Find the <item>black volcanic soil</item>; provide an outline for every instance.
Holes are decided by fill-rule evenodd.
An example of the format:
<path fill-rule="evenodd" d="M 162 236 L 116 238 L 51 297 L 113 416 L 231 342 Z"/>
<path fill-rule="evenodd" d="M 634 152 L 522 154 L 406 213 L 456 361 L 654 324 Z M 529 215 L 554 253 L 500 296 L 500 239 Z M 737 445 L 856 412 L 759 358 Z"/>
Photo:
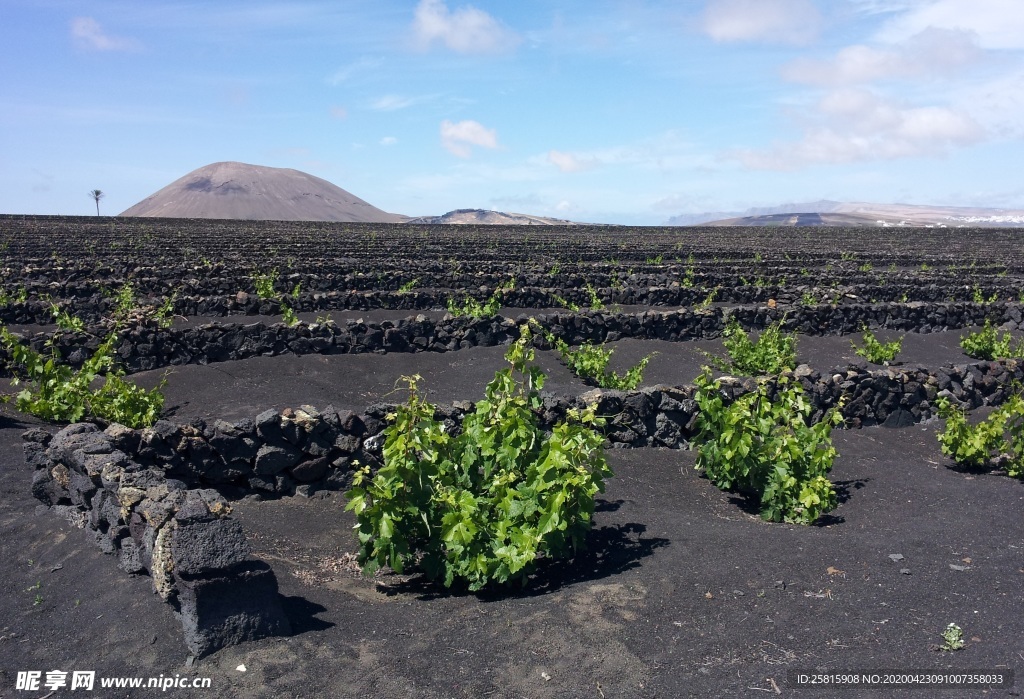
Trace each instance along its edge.
<path fill-rule="evenodd" d="M 149 577 L 128 577 L 85 536 L 33 500 L 19 435 L 37 422 L 0 405 L 0 699 L 76 696 L 76 692 L 15 690 L 18 671 L 95 671 L 101 677 L 209 677 L 210 689 L 173 689 L 167 697 L 544 697 L 600 699 L 644 697 L 1019 697 L 1024 657 L 1024 483 L 999 474 L 954 470 L 935 439 L 938 422 L 895 430 L 878 428 L 833 433 L 840 455 L 831 474 L 841 496 L 839 507 L 817 527 L 764 523 L 738 498 L 718 490 L 694 470 L 692 451 L 617 448 L 608 454 L 616 475 L 601 498 L 587 552 L 539 571 L 526 594 L 457 595 L 398 575 L 363 579 L 351 566 L 356 543 L 341 494 L 233 503 L 256 552 L 274 568 L 294 634 L 228 648 L 189 666 L 179 621 L 153 591 Z M 334 290 L 353 272 L 366 275 L 353 289 L 387 278 L 389 289 L 422 275 L 453 280 L 459 293 L 505 280 L 507 273 L 549 280 L 554 290 L 571 283 L 622 284 L 632 300 L 680 282 L 693 253 L 699 299 L 716 286 L 790 277 L 780 305 L 828 288 L 844 298 L 967 300 L 975 291 L 1016 299 L 1024 274 L 1024 238 L 1011 231 L 916 229 L 911 236 L 880 229 L 540 227 L 357 225 L 0 215 L 6 294 L 16 299 L 23 284 L 71 303 L 91 284 L 114 290 L 126 279 L 166 296 L 196 275 L 213 274 L 212 284 L 188 284 L 196 295 L 235 295 L 259 269 L 335 275 Z M 502 347 L 445 354 L 279 357 L 174 369 L 167 392 L 170 417 L 250 417 L 266 408 L 314 404 L 356 408 L 403 397 L 391 392 L 399 375 L 421 373 L 432 400 L 476 399 L 501 361 Z M 1010 689 L 796 689 L 786 680 L 789 670 L 878 671 L 887 669 L 1015 671 L 1017 685 Z M 622 369 L 654 349 L 647 383 L 690 382 L 715 342 L 667 343 L 618 341 L 613 366 Z M 932 367 L 965 361 L 956 332 L 906 336 L 900 361 Z M 848 337 L 800 338 L 798 357 L 823 373 L 854 360 Z M 538 353 L 553 392 L 587 390 L 548 353 Z M 218 205 L 248 199 L 237 181 L 215 195 L 212 177 L 192 192 L 220 198 Z M 960 624 L 968 645 L 956 653 L 936 650 L 947 623 Z M 408 311 L 337 312 L 335 320 L 402 318 Z M 156 697 L 159 689 L 96 691 L 90 697 Z M 257 317 L 191 318 L 184 323 L 255 321 Z M 134 377 L 152 386 L 162 371 Z M 728 298 L 761 297 L 750 288 Z M 540 309 L 505 309 L 513 317 Z"/>
<path fill-rule="evenodd" d="M 224 697 L 540 697 L 935 696 L 930 690 L 799 690 L 787 684 L 787 670 L 1023 669 L 1024 665 L 1024 534 L 1024 484 L 1001 475 L 957 472 L 939 450 L 934 423 L 896 430 L 877 428 L 833 433 L 840 454 L 832 473 L 842 504 L 818 527 L 764 523 L 737 498 L 719 491 L 693 469 L 692 451 L 619 448 L 608 453 L 616 474 L 601 501 L 587 554 L 541 570 L 526 594 L 457 595 L 399 576 L 360 577 L 350 563 L 356 545 L 341 494 L 235 503 L 235 514 L 250 533 L 253 548 L 274 567 L 295 634 L 225 649 L 188 667 L 179 624 L 145 577 L 129 578 L 78 531 L 48 512 L 36 513 L 18 435 L 36 421 L 15 416 L 4 406 L 0 448 L 0 697 L 45 696 L 13 689 L 18 670 L 95 670 L 100 677 L 182 675 L 211 678 L 213 692 Z M 178 420 L 194 415 L 250 415 L 264 407 L 306 404 L 364 407 L 390 389 L 399 373 L 421 373 L 436 390 L 435 401 L 477 397 L 500 361 L 501 347 L 434 355 L 283 357 L 178 369 L 171 379 L 168 402 Z M 683 375 L 699 358 L 682 358 L 692 348 L 626 340 L 616 345 L 624 362 L 655 347 L 662 353 L 649 378 Z M 960 362 L 957 333 L 907 337 L 904 356 L 913 363 Z M 822 368 L 846 361 L 850 338 L 801 338 L 802 359 Z M 942 630 L 951 622 L 963 627 L 968 646 L 955 654 L 936 650 Z M 559 392 L 585 390 L 550 355 L 541 360 Z M 211 690 L 173 689 L 167 696 L 208 697 Z M 141 689 L 94 696 L 156 696 L 160 691 Z M 983 696 L 983 690 L 954 689 L 940 696 Z M 986 693 L 990 696 L 1020 696 L 1015 689 Z"/>

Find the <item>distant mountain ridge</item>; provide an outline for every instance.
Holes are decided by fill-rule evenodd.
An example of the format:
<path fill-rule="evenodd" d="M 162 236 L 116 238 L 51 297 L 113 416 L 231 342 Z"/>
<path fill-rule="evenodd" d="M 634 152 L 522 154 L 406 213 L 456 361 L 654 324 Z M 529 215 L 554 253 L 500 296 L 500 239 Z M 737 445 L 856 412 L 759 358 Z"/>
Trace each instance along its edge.
<path fill-rule="evenodd" d="M 408 217 L 386 212 L 327 181 L 294 169 L 268 167 L 236 162 L 218 162 L 196 169 L 149 196 L 120 214 L 126 217 L 148 217 L 304 221 L 372 222 L 404 222 Z"/>
<path fill-rule="evenodd" d="M 438 216 L 409 217 L 384 211 L 328 181 L 294 169 L 269 167 L 236 162 L 217 162 L 194 170 L 122 212 L 119 216 L 182 218 L 470 225 L 560 226 L 587 225 L 569 220 L 526 214 L 477 209 L 457 209 Z M 703 225 L 712 226 L 983 226 L 1024 227 L 1024 210 L 966 207 L 930 206 L 821 200 L 770 207 L 754 207 L 741 212 L 713 212 L 677 215 L 666 221 L 669 226 Z"/>
<path fill-rule="evenodd" d="M 406 222 L 411 224 L 478 225 L 580 225 L 568 220 L 524 214 L 509 213 L 490 210 L 474 209 L 457 209 L 438 216 L 424 216 L 411 218 Z"/>
<path fill-rule="evenodd" d="M 828 200 L 820 200 L 815 202 L 785 204 L 774 207 L 754 207 L 742 212 L 714 212 L 678 215 L 669 219 L 667 225 L 760 226 L 798 226 L 819 225 L 842 226 L 983 226 L 1024 227 L 1024 210 L 971 207 L 934 206 L 897 204 L 879 204 L 863 202 L 840 202 Z"/>

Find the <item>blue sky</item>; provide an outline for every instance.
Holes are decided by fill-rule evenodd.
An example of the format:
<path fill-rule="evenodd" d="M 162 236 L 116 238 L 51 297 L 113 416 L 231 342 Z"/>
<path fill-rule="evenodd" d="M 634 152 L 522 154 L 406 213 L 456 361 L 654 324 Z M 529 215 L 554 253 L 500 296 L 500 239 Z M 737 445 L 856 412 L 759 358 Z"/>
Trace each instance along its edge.
<path fill-rule="evenodd" d="M 439 214 L 455 208 L 486 208 L 608 223 L 657 224 L 678 213 L 731 210 L 821 199 L 1024 208 L 1024 11 L 1019 0 L 719 0 L 668 2 L 637 0 L 475 0 L 393 0 L 168 2 L 163 0 L 3 0 L 0 20 L 0 213 L 85 214 L 96 211 L 87 191 L 103 189 L 102 213 L 115 214 L 197 167 L 224 160 L 300 169 L 328 180 L 386 210 L 409 215 Z"/>

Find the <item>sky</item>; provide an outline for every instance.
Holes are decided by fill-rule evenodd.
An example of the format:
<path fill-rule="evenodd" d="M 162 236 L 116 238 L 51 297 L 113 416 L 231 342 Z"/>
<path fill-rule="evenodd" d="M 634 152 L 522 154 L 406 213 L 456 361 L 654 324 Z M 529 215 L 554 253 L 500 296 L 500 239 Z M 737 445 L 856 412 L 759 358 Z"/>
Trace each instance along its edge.
<path fill-rule="evenodd" d="M 1024 208 L 1024 8 L 1019 0 L 523 0 L 335 0 L 329 1 L 1 0 L 0 16 L 0 213 L 94 215 L 93 189 L 102 189 L 101 214 L 116 214 L 196 168 L 221 160 L 294 168 L 328 180 L 384 210 L 409 215 L 437 215 L 456 208 L 479 208 L 605 223 L 658 226 L 674 215 L 823 200 Z"/>

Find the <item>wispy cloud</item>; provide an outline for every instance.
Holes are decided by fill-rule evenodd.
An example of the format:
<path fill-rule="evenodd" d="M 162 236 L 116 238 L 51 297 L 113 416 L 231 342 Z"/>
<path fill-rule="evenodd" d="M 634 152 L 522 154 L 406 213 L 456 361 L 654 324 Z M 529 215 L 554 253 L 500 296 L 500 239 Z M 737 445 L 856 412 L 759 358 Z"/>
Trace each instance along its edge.
<path fill-rule="evenodd" d="M 373 58 L 363 57 L 337 69 L 325 79 L 328 85 L 337 86 L 359 78 L 379 67 L 384 63 L 380 58 Z"/>
<path fill-rule="evenodd" d="M 440 130 L 442 145 L 450 152 L 460 158 L 467 158 L 471 156 L 473 146 L 491 149 L 499 148 L 495 129 L 486 128 L 478 122 L 471 120 L 465 120 L 455 123 L 445 119 L 441 124 Z"/>
<path fill-rule="evenodd" d="M 991 49 L 1024 49 L 1024 16 L 1019 0 L 930 0 L 926 2 L 916 2 L 904 12 L 888 20 L 879 32 L 877 38 L 883 42 L 898 43 L 931 27 L 972 32 L 976 34 L 978 43 L 981 47 Z"/>
<path fill-rule="evenodd" d="M 398 138 L 391 136 L 385 136 L 379 140 L 379 145 L 387 147 L 388 146 L 395 146 L 398 142 Z"/>
<path fill-rule="evenodd" d="M 866 15 L 878 15 L 904 11 L 912 7 L 917 4 L 919 0 L 848 0 L 855 10 Z"/>
<path fill-rule="evenodd" d="M 411 97 L 391 94 L 392 95 L 385 95 L 376 99 L 369 103 L 368 107 L 375 111 L 395 111 L 407 108 L 422 100 L 422 98 Z"/>
<path fill-rule="evenodd" d="M 490 14 L 468 5 L 451 12 L 443 0 L 421 0 L 414 13 L 413 31 L 417 45 L 425 50 L 439 42 L 452 51 L 463 54 L 490 54 L 506 52 L 515 48 L 521 41 L 520 36 L 503 25 Z"/>
<path fill-rule="evenodd" d="M 71 34 L 76 44 L 84 49 L 99 51 L 131 51 L 138 50 L 141 46 L 137 40 L 113 36 L 105 32 L 98 21 L 91 17 L 77 17 L 71 21 Z"/>
<path fill-rule="evenodd" d="M 812 0 L 709 0 L 702 18 L 702 30 L 715 41 L 725 42 L 753 41 L 788 44 L 805 44 L 817 37 L 822 21 L 821 15 Z"/>
<path fill-rule="evenodd" d="M 898 45 L 872 46 L 860 44 L 843 48 L 832 58 L 823 60 L 803 58 L 791 63 L 783 69 L 783 77 L 794 82 L 826 86 L 861 84 L 883 80 L 948 77 L 980 59 L 982 52 L 973 33 L 959 30 L 929 28 Z"/>
<path fill-rule="evenodd" d="M 639 140 L 629 144 L 609 146 L 591 150 L 574 152 L 551 150 L 541 155 L 532 156 L 528 162 L 535 167 L 549 170 L 552 164 L 560 171 L 566 173 L 582 172 L 599 168 L 634 168 L 640 170 L 656 170 L 664 173 L 682 168 L 689 168 L 699 165 L 700 156 L 695 155 L 691 144 L 680 137 L 678 132 L 670 130 L 650 138 Z"/>
<path fill-rule="evenodd" d="M 339 105 L 335 105 L 330 107 L 329 112 L 332 118 L 339 120 L 343 120 L 347 119 L 348 115 L 348 111 L 346 107 Z"/>
<path fill-rule="evenodd" d="M 815 165 L 943 155 L 952 148 L 976 144 L 986 137 L 984 128 L 966 112 L 943 106 L 910 106 L 886 99 L 871 91 L 862 89 L 840 89 L 828 93 L 815 105 L 813 121 L 804 130 L 802 137 L 796 141 L 778 144 L 766 150 L 741 150 L 734 155 L 750 169 L 789 170 Z"/>

